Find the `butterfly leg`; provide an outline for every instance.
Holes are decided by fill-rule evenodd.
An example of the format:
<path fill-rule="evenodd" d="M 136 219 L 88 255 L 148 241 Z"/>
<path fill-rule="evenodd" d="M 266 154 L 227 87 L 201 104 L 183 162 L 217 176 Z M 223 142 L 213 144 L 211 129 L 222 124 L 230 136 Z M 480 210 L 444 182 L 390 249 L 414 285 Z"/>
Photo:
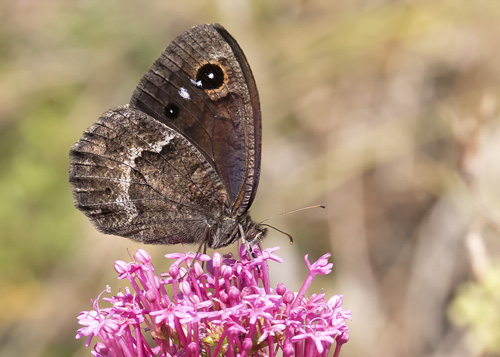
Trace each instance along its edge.
<path fill-rule="evenodd" d="M 251 243 L 247 241 L 245 232 L 244 231 L 243 226 L 240 224 L 238 224 L 238 227 L 240 234 L 242 242 L 245 246 L 249 257 L 251 260 L 253 257 L 253 255 L 251 251 Z"/>
<path fill-rule="evenodd" d="M 199 246 L 196 253 L 194 258 L 190 263 L 188 267 L 188 271 L 179 279 L 183 280 L 186 275 L 190 272 L 194 265 L 198 257 L 201 253 L 201 252 L 203 248 L 203 254 L 206 254 L 208 242 L 209 242 L 210 234 L 210 227 L 207 227 L 205 231 L 205 238 Z M 202 263 L 202 268 L 204 268 L 204 260 Z"/>
<path fill-rule="evenodd" d="M 210 240 L 210 235 L 211 233 L 210 226 L 206 226 L 208 227 L 205 230 L 205 238 L 203 242 L 200 245 L 197 252 L 195 259 L 196 259 L 201 252 L 202 246 L 203 248 L 203 254 L 206 254 L 207 250 L 208 243 Z M 204 268 L 204 260 L 202 263 L 202 268 Z"/>

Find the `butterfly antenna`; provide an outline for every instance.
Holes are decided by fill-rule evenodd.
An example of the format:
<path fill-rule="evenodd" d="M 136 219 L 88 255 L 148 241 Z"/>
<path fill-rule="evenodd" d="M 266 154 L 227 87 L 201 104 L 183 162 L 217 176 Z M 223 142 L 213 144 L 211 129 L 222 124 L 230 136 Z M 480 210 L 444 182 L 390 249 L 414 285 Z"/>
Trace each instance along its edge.
<path fill-rule="evenodd" d="M 314 206 L 310 206 L 297 209 L 285 212 L 283 212 L 265 219 L 259 223 L 261 224 L 271 219 L 282 216 L 288 214 L 306 210 L 310 209 L 319 208 L 327 208 L 323 205 L 312 205 Z"/>
<path fill-rule="evenodd" d="M 323 205 L 312 205 L 314 206 L 310 206 L 293 210 L 281 213 L 270 217 L 260 222 L 261 225 L 269 227 L 285 235 L 289 238 L 290 242 L 290 244 L 293 244 L 293 237 L 289 234 L 275 227 L 268 224 L 264 224 L 264 222 L 277 217 L 292 213 L 294 213 L 305 210 L 316 208 L 327 208 Z"/>
<path fill-rule="evenodd" d="M 269 227 L 285 235 L 289 238 L 290 242 L 290 244 L 293 244 L 293 237 L 289 234 L 275 227 L 268 224 L 263 224 L 261 225 Z"/>

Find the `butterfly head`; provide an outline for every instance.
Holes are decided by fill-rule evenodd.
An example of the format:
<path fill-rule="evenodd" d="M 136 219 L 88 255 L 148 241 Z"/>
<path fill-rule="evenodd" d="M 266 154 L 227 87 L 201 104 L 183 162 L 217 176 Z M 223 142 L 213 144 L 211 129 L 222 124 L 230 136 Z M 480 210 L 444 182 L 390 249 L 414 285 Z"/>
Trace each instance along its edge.
<path fill-rule="evenodd" d="M 267 234 L 267 228 L 265 228 L 260 224 L 255 222 L 250 219 L 250 221 L 246 231 L 245 232 L 245 240 L 252 246 L 259 243 L 264 239 Z"/>
<path fill-rule="evenodd" d="M 241 216 L 235 217 L 224 217 L 215 225 L 214 225 L 210 235 L 210 239 L 207 245 L 212 248 L 215 249 L 227 246 L 239 239 L 251 245 L 257 244 L 267 235 L 267 228 L 265 228 L 261 225 L 253 221 L 249 215 L 246 213 Z"/>

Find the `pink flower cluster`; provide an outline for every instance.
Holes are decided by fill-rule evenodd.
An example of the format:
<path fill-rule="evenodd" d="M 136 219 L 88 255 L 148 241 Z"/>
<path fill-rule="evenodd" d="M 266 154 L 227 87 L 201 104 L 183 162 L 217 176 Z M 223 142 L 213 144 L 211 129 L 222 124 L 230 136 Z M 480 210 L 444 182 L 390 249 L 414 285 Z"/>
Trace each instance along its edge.
<path fill-rule="evenodd" d="M 116 261 L 115 267 L 120 279 L 127 279 L 132 286 L 110 298 L 102 298 L 112 306 L 100 309 L 98 302 L 105 290 L 93 303 L 94 310 L 81 312 L 78 318 L 80 324 L 84 326 L 78 330 L 77 339 L 87 335 L 87 348 L 95 335 L 100 339 L 91 353 L 95 356 L 273 356 L 279 353 L 285 356 L 327 356 L 332 347 L 334 356 L 338 356 L 341 346 L 348 341 L 348 328 L 345 321 L 350 318 L 350 311 L 342 310 L 342 296 L 334 296 L 328 300 L 324 300 L 324 294 L 314 294 L 308 299 L 305 294 L 315 276 L 329 274 L 333 265 L 327 261 L 331 254 L 326 254 L 312 264 L 304 257 L 310 272 L 298 294 L 291 292 L 280 282 L 274 290 L 270 286 L 267 259 L 282 262 L 279 257 L 273 254 L 278 248 L 260 250 L 257 246 L 252 249 L 253 258 L 249 258 L 246 249 L 242 245 L 239 260 L 215 252 L 212 259 L 206 254 L 167 254 L 166 258 L 175 259 L 167 274 L 157 275 L 151 263 L 151 257 L 145 250 L 139 249 L 135 254 L 135 262 Z M 201 262 L 206 262 L 206 271 L 202 267 Z"/>

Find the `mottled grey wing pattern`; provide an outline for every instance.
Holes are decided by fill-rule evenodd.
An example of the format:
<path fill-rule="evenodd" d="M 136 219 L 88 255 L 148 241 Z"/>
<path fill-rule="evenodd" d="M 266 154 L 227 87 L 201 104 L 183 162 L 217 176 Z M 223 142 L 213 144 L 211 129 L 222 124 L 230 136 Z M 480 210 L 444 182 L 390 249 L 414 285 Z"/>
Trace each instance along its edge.
<path fill-rule="evenodd" d="M 261 151 L 261 115 L 257 89 L 250 67 L 240 47 L 231 35 L 221 26 L 217 24 L 195 26 L 174 39 L 143 77 L 131 98 L 130 104 L 181 133 L 196 146 L 219 175 L 228 194 L 226 206 L 232 217 L 238 217 L 248 210 L 255 195 L 259 179 Z"/>
<path fill-rule="evenodd" d="M 206 229 L 220 216 L 227 194 L 217 174 L 201 153 L 185 138 L 179 133 L 147 115 L 127 105 L 108 111 L 92 126 L 84 132 L 83 137 L 71 148 L 70 181 L 73 186 L 75 206 L 86 214 L 99 230 L 105 233 L 123 236 L 149 244 L 202 243 L 206 238 Z"/>

